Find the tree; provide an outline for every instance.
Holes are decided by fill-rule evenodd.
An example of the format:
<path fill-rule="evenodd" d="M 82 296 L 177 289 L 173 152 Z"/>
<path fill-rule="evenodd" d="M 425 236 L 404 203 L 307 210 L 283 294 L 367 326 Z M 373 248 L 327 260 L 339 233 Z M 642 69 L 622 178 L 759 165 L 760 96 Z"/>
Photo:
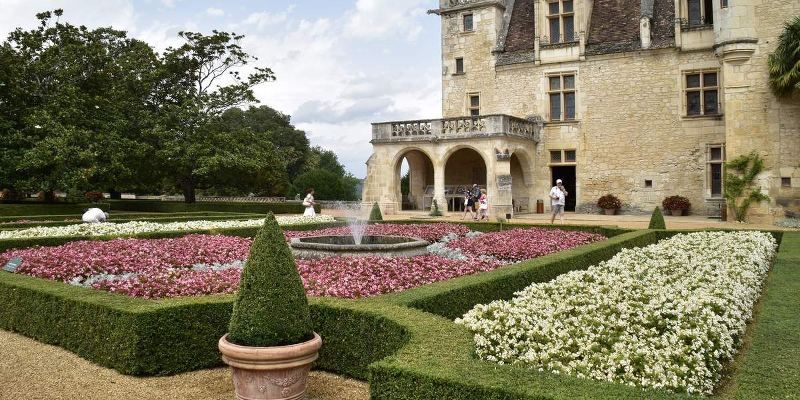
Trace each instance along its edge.
<path fill-rule="evenodd" d="M 293 197 L 297 193 L 304 193 L 309 188 L 315 188 L 315 198 L 321 200 L 333 200 L 352 201 L 356 199 L 355 184 L 356 179 L 348 176 L 342 176 L 325 169 L 318 168 L 304 173 L 297 177 L 293 185 L 293 190 L 289 197 Z"/>
<path fill-rule="evenodd" d="M 213 30 L 211 35 L 189 32 L 179 32 L 180 37 L 186 42 L 178 48 L 168 48 L 163 55 L 157 94 L 160 103 L 159 126 L 154 133 L 158 150 L 155 154 L 167 178 L 183 191 L 186 203 L 195 202 L 196 189 L 212 187 L 230 182 L 219 178 L 252 180 L 254 175 L 247 177 L 249 169 L 254 163 L 263 166 L 265 160 L 247 160 L 252 152 L 240 152 L 248 147 L 239 140 L 240 133 L 254 138 L 252 129 L 245 129 L 228 132 L 216 128 L 220 123 L 222 114 L 233 107 L 257 102 L 252 90 L 256 85 L 274 80 L 274 75 L 269 68 L 258 67 L 245 79 L 240 76 L 239 69 L 255 59 L 243 51 L 238 42 L 245 36 Z M 279 158 L 268 155 L 275 166 Z M 264 146 L 264 141 L 258 141 Z"/>
<path fill-rule="evenodd" d="M 759 188 L 753 186 L 755 178 L 763 171 L 764 163 L 760 156 L 755 153 L 749 153 L 751 154 L 739 156 L 725 164 L 725 197 L 728 204 L 734 212 L 735 217 L 737 221 L 742 222 L 746 220 L 748 209 L 754 203 L 769 200 L 769 197 L 761 192 Z"/>
<path fill-rule="evenodd" d="M 155 54 L 146 43 L 126 37 L 126 33 L 109 28 L 90 29 L 59 22 L 63 10 L 36 14 L 41 24 L 35 29 L 28 31 L 17 28 L 2 45 L 2 83 L 0 91 L 0 127 L 4 133 L 4 139 L 0 145 L 4 174 L 3 178 L 10 186 L 25 190 L 51 192 L 57 189 L 88 189 L 100 185 L 128 184 L 145 175 L 142 162 L 150 152 L 138 139 L 150 118 L 146 116 L 149 76 L 156 62 Z"/>
<path fill-rule="evenodd" d="M 778 41 L 778 45 L 774 53 L 770 54 L 768 60 L 768 64 L 770 76 L 769 80 L 771 88 L 776 95 L 781 96 L 787 96 L 794 92 L 800 92 L 800 16 L 786 23 L 785 28 L 779 37 Z"/>

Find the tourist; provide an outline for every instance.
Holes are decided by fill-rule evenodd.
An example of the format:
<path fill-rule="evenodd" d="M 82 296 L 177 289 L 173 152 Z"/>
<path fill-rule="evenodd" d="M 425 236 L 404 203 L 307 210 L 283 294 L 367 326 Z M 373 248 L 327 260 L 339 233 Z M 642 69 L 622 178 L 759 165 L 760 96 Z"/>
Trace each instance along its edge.
<path fill-rule="evenodd" d="M 555 219 L 556 215 L 559 215 L 561 223 L 564 224 L 564 215 L 565 199 L 568 193 L 564 187 L 561 179 L 556 179 L 556 186 L 552 187 L 552 188 L 549 194 L 551 201 L 552 216 L 551 217 L 551 224 L 553 224 Z"/>
<path fill-rule="evenodd" d="M 480 219 L 478 220 L 483 220 L 485 217 L 488 222 L 488 197 L 485 189 L 480 189 L 480 196 L 478 201 L 479 203 Z"/>
<path fill-rule="evenodd" d="M 308 216 L 312 217 L 316 215 L 314 207 L 315 203 L 313 193 L 314 195 L 314 188 L 307 189 L 307 194 L 302 204 L 306 207 L 304 212 L 304 216 Z"/>
<path fill-rule="evenodd" d="M 480 197 L 480 192 L 478 188 L 477 189 L 477 184 L 473 184 L 473 188 L 466 190 L 465 197 L 465 211 L 462 219 L 466 219 L 467 213 L 471 214 L 473 220 L 477 220 L 477 213 L 475 205 L 476 200 Z"/>
<path fill-rule="evenodd" d="M 86 210 L 82 216 L 83 223 L 98 223 L 105 222 L 108 218 L 108 214 L 103 211 L 102 209 L 98 208 L 91 208 Z"/>

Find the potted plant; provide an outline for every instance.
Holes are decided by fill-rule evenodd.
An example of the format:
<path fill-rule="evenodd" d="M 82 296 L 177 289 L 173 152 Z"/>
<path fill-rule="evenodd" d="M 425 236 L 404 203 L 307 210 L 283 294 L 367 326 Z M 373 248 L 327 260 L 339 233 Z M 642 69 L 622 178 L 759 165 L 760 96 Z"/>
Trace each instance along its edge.
<path fill-rule="evenodd" d="M 677 195 L 671 196 L 665 198 L 662 203 L 663 208 L 670 211 L 671 215 L 676 216 L 681 216 L 684 212 L 684 210 L 689 210 L 691 206 L 690 201 L 686 198 L 682 196 Z"/>
<path fill-rule="evenodd" d="M 219 340 L 218 345 L 224 362 L 232 368 L 233 381 L 237 399 L 304 399 L 308 374 L 322 344 L 321 337 L 312 330 L 307 298 L 291 252 L 286 243 L 284 236 L 271 212 L 254 240 L 248 260 L 243 270 L 237 297 L 233 307 L 228 333 Z"/>
<path fill-rule="evenodd" d="M 606 215 L 613 215 L 620 209 L 622 205 L 620 199 L 610 193 L 599 198 L 597 204 L 603 210 Z"/>

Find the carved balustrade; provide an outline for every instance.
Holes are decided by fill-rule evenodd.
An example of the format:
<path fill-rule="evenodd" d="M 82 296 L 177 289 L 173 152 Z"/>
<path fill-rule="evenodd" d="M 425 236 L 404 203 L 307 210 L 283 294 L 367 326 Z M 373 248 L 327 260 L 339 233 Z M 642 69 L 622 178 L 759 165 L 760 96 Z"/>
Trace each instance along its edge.
<path fill-rule="evenodd" d="M 506 115 L 482 115 L 440 119 L 405 121 L 384 122 L 372 124 L 373 135 L 373 143 L 390 142 L 425 141 L 434 141 L 450 139 L 461 139 L 474 137 L 511 136 L 530 139 L 539 143 L 543 122 L 541 118 L 535 117 L 528 119 L 524 119 Z"/>

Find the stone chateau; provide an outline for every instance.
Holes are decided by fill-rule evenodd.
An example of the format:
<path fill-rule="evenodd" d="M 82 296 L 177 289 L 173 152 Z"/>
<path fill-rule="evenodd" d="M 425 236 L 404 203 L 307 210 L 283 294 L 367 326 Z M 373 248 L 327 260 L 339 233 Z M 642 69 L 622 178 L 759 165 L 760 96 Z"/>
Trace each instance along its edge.
<path fill-rule="evenodd" d="M 569 192 L 567 210 L 596 211 L 596 200 L 609 192 L 622 199 L 624 212 L 649 212 L 670 194 L 690 198 L 693 214 L 719 214 L 724 200 L 723 162 L 754 150 L 765 159 L 766 171 L 758 177 L 758 184 L 772 200 L 751 208 L 751 219 L 765 222 L 797 208 L 800 202 L 800 98 L 779 99 L 769 90 L 767 61 L 786 22 L 800 14 L 799 0 L 440 0 L 439 8 L 429 12 L 442 18 L 442 119 L 373 123 L 372 143 L 374 151 L 368 162 L 368 175 L 363 192 L 364 203 L 378 202 L 387 214 L 402 209 L 429 209 L 434 198 L 442 211 L 463 210 L 462 190 L 476 182 L 488 190 L 491 215 L 535 211 L 536 200 L 542 199 L 549 210 L 548 192 L 557 177 L 563 179 Z M 401 165 L 406 161 L 410 171 L 410 193 L 401 195 Z"/>

